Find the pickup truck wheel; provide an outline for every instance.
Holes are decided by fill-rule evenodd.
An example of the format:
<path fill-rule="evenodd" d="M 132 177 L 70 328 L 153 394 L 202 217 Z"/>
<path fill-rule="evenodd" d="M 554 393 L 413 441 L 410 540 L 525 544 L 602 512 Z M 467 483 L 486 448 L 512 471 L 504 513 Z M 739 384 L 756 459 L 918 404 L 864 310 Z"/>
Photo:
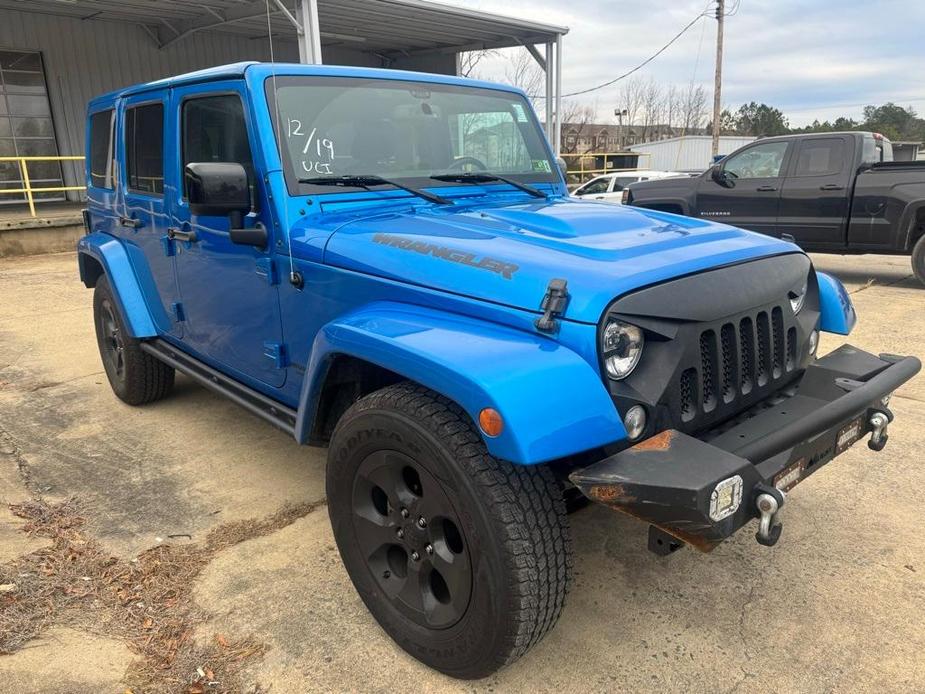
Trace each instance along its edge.
<path fill-rule="evenodd" d="M 123 321 L 114 299 L 111 287 L 105 277 L 100 277 L 94 289 L 94 320 L 99 350 L 106 374 L 113 391 L 121 400 L 131 405 L 143 405 L 160 399 L 168 394 L 174 384 L 175 370 L 142 350 L 139 341 L 131 337 Z"/>
<path fill-rule="evenodd" d="M 344 565 L 363 601 L 380 625 L 403 649 L 427 665 L 453 677 L 468 679 L 484 677 L 519 658 L 552 628 L 561 613 L 571 576 L 571 549 L 562 489 L 545 466 L 519 466 L 491 457 L 467 415 L 452 402 L 420 386 L 400 382 L 358 400 L 337 423 L 328 453 L 327 490 L 330 519 Z"/>
<path fill-rule="evenodd" d="M 912 253 L 912 265 L 913 271 L 916 277 L 921 283 L 925 284 L 925 234 L 917 242 L 914 247 Z"/>

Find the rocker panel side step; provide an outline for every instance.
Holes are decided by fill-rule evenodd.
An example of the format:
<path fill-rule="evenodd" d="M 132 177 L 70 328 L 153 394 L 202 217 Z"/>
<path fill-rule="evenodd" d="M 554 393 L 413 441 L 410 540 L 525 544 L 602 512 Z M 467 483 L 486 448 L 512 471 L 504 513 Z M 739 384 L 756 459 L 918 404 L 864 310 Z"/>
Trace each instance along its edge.
<path fill-rule="evenodd" d="M 291 435 L 295 436 L 296 411 L 242 384 L 160 339 L 141 342 L 141 348 L 156 358 L 188 376 L 200 384 L 228 398 L 245 409 L 271 423 Z"/>

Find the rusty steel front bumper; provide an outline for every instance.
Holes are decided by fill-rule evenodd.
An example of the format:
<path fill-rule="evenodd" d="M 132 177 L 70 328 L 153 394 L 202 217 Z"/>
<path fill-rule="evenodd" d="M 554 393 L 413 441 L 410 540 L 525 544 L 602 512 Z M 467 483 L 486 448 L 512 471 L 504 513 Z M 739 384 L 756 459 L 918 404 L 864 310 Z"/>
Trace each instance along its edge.
<path fill-rule="evenodd" d="M 891 392 L 918 373 L 922 365 L 916 357 L 876 356 L 846 345 L 813 363 L 796 383 L 720 428 L 694 437 L 671 428 L 605 459 L 571 473 L 569 478 L 587 498 L 650 523 L 649 549 L 665 555 L 686 543 L 708 552 L 752 519 L 759 518 L 758 542 L 775 545 L 782 529 L 777 515 L 788 491 L 870 432 L 869 447 L 880 451 L 887 442 L 887 426 L 894 416 L 887 406 Z"/>

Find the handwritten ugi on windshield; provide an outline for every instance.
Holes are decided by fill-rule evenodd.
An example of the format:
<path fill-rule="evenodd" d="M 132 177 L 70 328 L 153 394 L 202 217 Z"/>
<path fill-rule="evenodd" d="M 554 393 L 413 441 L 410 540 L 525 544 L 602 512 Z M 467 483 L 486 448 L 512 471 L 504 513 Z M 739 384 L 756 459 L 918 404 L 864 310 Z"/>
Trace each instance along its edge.
<path fill-rule="evenodd" d="M 334 142 L 330 139 L 319 136 L 315 127 L 307 136 L 302 129 L 301 120 L 289 118 L 287 122 L 287 138 L 291 140 L 295 138 L 305 138 L 304 146 L 302 146 L 301 153 L 303 157 L 300 162 L 302 169 L 307 173 L 312 174 L 331 175 L 335 151 Z"/>

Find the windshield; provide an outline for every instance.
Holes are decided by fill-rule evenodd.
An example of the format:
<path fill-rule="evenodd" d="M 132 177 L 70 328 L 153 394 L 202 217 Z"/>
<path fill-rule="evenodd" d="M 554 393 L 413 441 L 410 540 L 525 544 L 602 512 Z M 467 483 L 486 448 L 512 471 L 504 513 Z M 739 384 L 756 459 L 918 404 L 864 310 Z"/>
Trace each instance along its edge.
<path fill-rule="evenodd" d="M 277 76 L 275 100 L 273 79 L 266 80 L 267 96 L 272 110 L 278 102 L 279 115 L 273 119 L 278 132 L 287 181 L 292 194 L 320 194 L 338 192 L 337 188 L 298 183 L 299 179 L 333 176 L 378 176 L 412 185 L 435 187 L 455 184 L 431 180 L 432 175 L 466 172 L 493 172 L 523 182 L 557 182 L 541 130 L 526 100 L 518 94 L 489 89 L 404 81 L 360 78 Z"/>

